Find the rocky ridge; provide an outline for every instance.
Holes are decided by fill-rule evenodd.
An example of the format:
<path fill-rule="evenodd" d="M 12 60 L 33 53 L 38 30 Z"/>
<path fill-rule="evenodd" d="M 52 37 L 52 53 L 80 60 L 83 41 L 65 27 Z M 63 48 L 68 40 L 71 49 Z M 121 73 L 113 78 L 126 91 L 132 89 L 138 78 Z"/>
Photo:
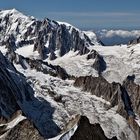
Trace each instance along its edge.
<path fill-rule="evenodd" d="M 103 98 L 111 103 L 111 105 L 110 107 L 116 106 L 117 105 L 118 107 L 117 112 L 123 116 L 128 120 L 128 122 L 136 134 L 137 139 L 140 139 L 139 133 L 140 129 L 139 123 L 137 123 L 137 119 L 136 116 L 137 114 L 139 119 L 139 106 L 140 108 L 139 99 L 140 96 L 139 91 L 139 85 L 136 85 L 134 82 L 134 76 L 128 76 L 126 80 L 124 81 L 123 85 L 114 82 L 112 83 L 108 83 L 102 76 L 98 77 L 86 76 L 88 77 L 80 77 L 76 79 L 74 85 L 77 87 L 82 87 L 83 90 L 89 92 L 93 93 L 92 94 L 97 96 L 100 97 L 102 96 Z"/>
<path fill-rule="evenodd" d="M 68 132 L 63 135 L 62 135 L 60 139 L 64 139 L 69 136 L 70 138 L 68 139 L 73 140 L 86 140 L 84 139 L 89 140 L 95 140 L 93 139 L 100 140 L 118 140 L 116 139 L 118 138 L 114 137 L 110 139 L 109 139 L 105 136 L 104 132 L 101 127 L 100 124 L 90 124 L 89 120 L 86 116 L 82 116 L 78 115 L 76 117 L 71 120 L 70 121 L 66 126 L 65 130 L 66 129 L 71 128 L 71 130 L 67 131 Z M 72 131 L 74 132 L 71 132 Z"/>
<path fill-rule="evenodd" d="M 40 60 L 41 59 L 45 59 L 48 57 L 52 60 L 57 58 L 58 56 L 62 56 L 69 52 L 71 50 L 78 51 L 82 54 L 88 53 L 87 52 L 88 48 L 90 45 L 94 45 L 86 34 L 78 29 L 69 24 L 60 23 L 49 19 L 45 19 L 42 21 L 35 19 L 36 18 L 26 16 L 14 9 L 11 10 L 4 10 L 0 12 L 0 35 L 2 36 L 0 40 L 0 44 L 3 45 L 8 45 L 13 46 L 9 49 L 16 49 L 20 47 L 22 47 L 26 45 L 34 45 L 33 51 L 38 51 Z M 58 54 L 55 54 L 57 50 Z"/>
<path fill-rule="evenodd" d="M 128 44 L 129 45 L 139 44 L 140 42 L 140 36 L 139 38 L 129 41 Z"/>

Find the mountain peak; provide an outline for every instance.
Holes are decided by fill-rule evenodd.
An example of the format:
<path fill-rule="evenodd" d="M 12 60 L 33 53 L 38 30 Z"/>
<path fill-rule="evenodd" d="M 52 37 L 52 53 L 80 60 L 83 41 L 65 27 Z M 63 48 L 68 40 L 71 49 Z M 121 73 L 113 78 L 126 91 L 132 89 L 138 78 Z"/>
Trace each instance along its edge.
<path fill-rule="evenodd" d="M 24 20 L 29 18 L 34 19 L 36 19 L 32 16 L 24 15 L 23 13 L 18 10 L 14 8 L 13 9 L 9 9 L 3 10 L 0 11 L 0 18 L 3 18 L 7 16 L 12 17 L 12 19 L 15 19 L 20 18 L 24 19 Z"/>
<path fill-rule="evenodd" d="M 14 14 L 17 13 L 22 13 L 18 11 L 18 10 L 14 8 L 12 9 L 2 9 L 0 12 L 1 13 L 9 14 L 14 13 Z"/>

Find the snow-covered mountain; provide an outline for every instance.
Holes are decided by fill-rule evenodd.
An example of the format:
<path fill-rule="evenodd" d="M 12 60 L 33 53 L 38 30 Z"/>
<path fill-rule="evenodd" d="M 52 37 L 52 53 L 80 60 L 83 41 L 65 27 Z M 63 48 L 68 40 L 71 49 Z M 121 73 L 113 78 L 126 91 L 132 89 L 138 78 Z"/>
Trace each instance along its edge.
<path fill-rule="evenodd" d="M 34 18 L 26 16 L 14 9 L 12 10 L 8 10 L 0 11 L 0 41 L 0 52 L 0 81 L 0 139 L 4 140 L 8 139 L 39 140 L 47 139 L 52 140 L 75 140 L 79 139 L 84 140 L 92 140 L 95 138 L 102 140 L 110 139 L 115 140 L 140 140 L 139 130 L 140 132 L 140 106 L 139 102 L 140 98 L 139 83 L 140 85 L 139 74 L 139 59 L 140 45 L 138 44 L 133 45 L 111 46 L 101 46 L 101 44 L 94 33 L 82 31 L 67 23 L 58 22 L 47 19 L 41 21 Z"/>
<path fill-rule="evenodd" d="M 23 50 L 26 50 L 25 54 L 27 55 L 29 50 L 29 55 L 34 57 L 46 59 L 48 57 L 50 57 L 50 59 L 54 59 L 59 56 L 63 56 L 64 55 L 71 50 L 77 51 L 78 50 L 81 54 L 86 53 L 87 49 L 90 45 L 94 45 L 86 34 L 78 29 L 67 23 L 58 22 L 47 19 L 45 19 L 42 21 L 36 19 L 32 17 L 26 16 L 14 9 L 10 10 L 5 10 L 0 12 L 0 33 L 1 37 L 0 42 L 1 45 L 12 46 L 11 48 L 16 50 L 19 54 L 23 52 Z M 26 47 L 25 49 L 23 48 Z"/>

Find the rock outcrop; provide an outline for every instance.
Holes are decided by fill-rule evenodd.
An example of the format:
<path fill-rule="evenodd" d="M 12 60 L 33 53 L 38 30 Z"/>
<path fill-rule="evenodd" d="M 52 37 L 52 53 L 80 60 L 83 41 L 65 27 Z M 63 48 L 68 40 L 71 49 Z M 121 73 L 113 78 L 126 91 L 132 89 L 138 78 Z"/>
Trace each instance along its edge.
<path fill-rule="evenodd" d="M 44 138 L 40 135 L 38 131 L 35 127 L 32 122 L 26 119 L 27 120 L 24 120 L 20 122 L 18 123 L 20 124 L 18 124 L 9 131 L 7 135 L 4 139 L 5 140 L 20 140 L 18 139 L 23 140 L 44 140 Z"/>
<path fill-rule="evenodd" d="M 28 140 L 26 139 L 31 140 L 44 140 L 44 138 L 40 135 L 38 131 L 32 122 L 27 119 L 27 118 L 23 116 L 23 114 L 21 110 L 19 110 L 15 112 L 7 121 L 2 123 L 1 121 L 0 125 L 1 123 L 0 128 L 0 140 Z"/>
<path fill-rule="evenodd" d="M 103 56 L 100 55 L 97 51 L 93 50 L 87 55 L 87 60 L 91 59 L 95 59 L 95 60 L 92 67 L 97 71 L 98 71 L 98 74 L 101 75 L 101 74 L 105 69 L 106 71 L 106 62 L 104 60 Z"/>
<path fill-rule="evenodd" d="M 139 38 L 132 40 L 128 42 L 128 45 L 132 45 L 140 43 L 140 36 Z"/>
<path fill-rule="evenodd" d="M 70 140 L 78 140 L 76 139 L 81 140 L 118 140 L 116 139 L 118 138 L 114 137 L 110 139 L 105 136 L 104 132 L 101 127 L 100 124 L 90 124 L 90 123 L 87 117 L 83 116 L 82 115 L 78 123 L 78 127 L 74 134 L 71 138 Z"/>
<path fill-rule="evenodd" d="M 128 78 L 124 81 L 123 85 L 125 88 L 129 96 L 130 97 L 134 112 L 138 114 L 140 117 L 140 85 L 137 85 L 134 81 L 134 79 L 130 79 L 129 77 L 131 76 L 127 77 Z"/>
<path fill-rule="evenodd" d="M 106 100 L 111 102 L 112 106 L 114 106 L 118 104 L 119 100 L 119 91 L 118 89 L 120 88 L 120 84 L 113 82 L 115 83 L 108 83 L 102 76 L 98 77 L 87 76 L 85 77 L 80 77 L 75 80 L 74 86 L 78 87 L 82 87 L 83 90 L 88 92 L 92 92 L 90 93 L 99 97 L 103 96 L 102 97 Z"/>
<path fill-rule="evenodd" d="M 66 138 L 72 140 L 118 140 L 116 139 L 118 138 L 114 137 L 110 139 L 106 137 L 103 130 L 100 125 L 101 124 L 92 124 L 90 123 L 88 118 L 85 116 L 83 116 L 77 115 L 75 118 L 70 121 L 67 125 L 67 129 L 68 129 L 70 130 L 65 133 L 65 134 L 61 136 L 60 140 L 62 140 Z"/>
<path fill-rule="evenodd" d="M 128 116 L 126 115 L 132 115 L 133 117 L 136 112 L 140 117 L 139 111 L 140 112 L 139 95 L 140 95 L 139 90 L 139 85 L 136 85 L 133 80 L 128 79 L 128 78 L 124 81 L 123 85 L 122 85 L 118 83 L 112 82 L 114 83 L 110 83 L 103 78 L 102 76 L 98 77 L 87 76 L 85 77 L 80 77 L 75 80 L 74 86 L 78 87 L 82 87 L 83 90 L 88 92 L 92 92 L 90 93 L 99 97 L 103 97 L 106 100 L 110 102 L 111 102 L 111 106 L 119 105 L 118 108 L 118 112 L 122 115 L 126 117 Z"/>
<path fill-rule="evenodd" d="M 52 65 L 47 63 L 49 62 L 45 62 L 43 61 L 38 59 L 34 59 L 26 58 L 22 56 L 15 53 L 16 52 L 10 51 L 12 52 L 8 52 L 6 55 L 9 61 L 14 64 L 14 63 L 17 64 L 22 65 L 20 66 L 24 69 L 29 69 L 27 68 L 38 70 L 36 71 L 43 72 L 45 74 L 50 74 L 50 75 L 55 77 L 59 77 L 64 80 L 69 78 L 70 77 L 65 70 L 66 69 L 64 69 L 57 65 Z"/>

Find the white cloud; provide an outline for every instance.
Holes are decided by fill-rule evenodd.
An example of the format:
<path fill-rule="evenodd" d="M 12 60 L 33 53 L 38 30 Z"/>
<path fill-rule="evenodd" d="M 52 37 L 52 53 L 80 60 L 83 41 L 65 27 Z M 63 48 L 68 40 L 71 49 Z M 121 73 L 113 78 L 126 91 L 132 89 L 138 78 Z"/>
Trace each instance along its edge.
<path fill-rule="evenodd" d="M 103 30 L 101 36 L 102 37 L 111 38 L 115 36 L 119 36 L 123 38 L 134 37 L 138 38 L 140 35 L 140 30 L 124 31 L 126 30 L 112 30 L 106 31 L 108 30 Z"/>

